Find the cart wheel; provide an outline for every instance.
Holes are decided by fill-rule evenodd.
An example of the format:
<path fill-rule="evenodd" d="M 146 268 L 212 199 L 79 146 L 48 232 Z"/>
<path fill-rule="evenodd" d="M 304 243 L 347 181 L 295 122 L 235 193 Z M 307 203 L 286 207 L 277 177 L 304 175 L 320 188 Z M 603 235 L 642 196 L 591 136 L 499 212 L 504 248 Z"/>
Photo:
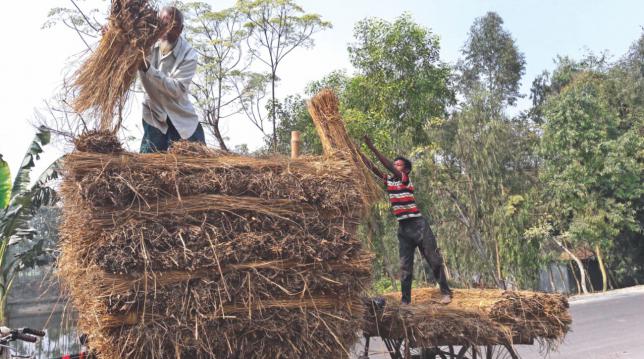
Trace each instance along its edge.
<path fill-rule="evenodd" d="M 512 346 L 508 345 L 482 346 L 467 346 L 444 346 L 424 349 L 419 359 L 501 359 L 519 359 L 518 355 Z"/>
<path fill-rule="evenodd" d="M 478 358 L 486 359 L 519 359 L 518 355 L 515 350 L 511 345 L 491 345 L 487 346 L 482 346 L 478 347 L 478 354 Z"/>

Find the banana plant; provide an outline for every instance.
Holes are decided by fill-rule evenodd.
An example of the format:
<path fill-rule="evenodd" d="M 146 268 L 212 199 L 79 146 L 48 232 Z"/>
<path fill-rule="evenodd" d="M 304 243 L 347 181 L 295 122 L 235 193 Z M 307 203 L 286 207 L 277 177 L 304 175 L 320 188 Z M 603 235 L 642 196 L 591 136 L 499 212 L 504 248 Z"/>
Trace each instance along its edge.
<path fill-rule="evenodd" d="M 7 162 L 3 160 L 1 153 L 0 156 L 0 210 L 5 209 L 8 205 L 10 200 L 11 190 L 11 181 L 10 170 Z"/>
<path fill-rule="evenodd" d="M 54 162 L 32 183 L 31 178 L 31 173 L 43 150 L 43 146 L 47 145 L 50 141 L 51 135 L 47 129 L 40 127 L 25 155 L 12 184 L 8 164 L 0 158 L 0 323 L 5 322 L 5 309 L 7 297 L 16 274 L 22 269 L 33 266 L 38 256 L 42 254 L 43 246 L 42 240 L 37 243 L 33 243 L 35 231 L 31 228 L 30 223 L 37 210 L 42 206 L 53 205 L 57 200 L 56 191 L 47 184 L 59 176 L 60 159 Z M 9 249 L 16 244 L 28 242 L 28 249 L 12 256 Z"/>

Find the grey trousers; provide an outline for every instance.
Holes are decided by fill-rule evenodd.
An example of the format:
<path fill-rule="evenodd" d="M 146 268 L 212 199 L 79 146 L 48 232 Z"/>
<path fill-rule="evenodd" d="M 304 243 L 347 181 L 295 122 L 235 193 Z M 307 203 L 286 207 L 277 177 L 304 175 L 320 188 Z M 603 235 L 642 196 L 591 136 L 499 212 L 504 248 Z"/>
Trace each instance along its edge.
<path fill-rule="evenodd" d="M 447 282 L 443 264 L 444 262 L 437 245 L 436 239 L 426 219 L 422 217 L 418 217 L 400 221 L 398 232 L 400 264 L 401 287 L 403 303 L 410 303 L 413 271 L 414 253 L 416 248 L 418 248 L 422 256 L 428 263 L 436 280 L 439 284 L 442 294 L 452 294 Z"/>

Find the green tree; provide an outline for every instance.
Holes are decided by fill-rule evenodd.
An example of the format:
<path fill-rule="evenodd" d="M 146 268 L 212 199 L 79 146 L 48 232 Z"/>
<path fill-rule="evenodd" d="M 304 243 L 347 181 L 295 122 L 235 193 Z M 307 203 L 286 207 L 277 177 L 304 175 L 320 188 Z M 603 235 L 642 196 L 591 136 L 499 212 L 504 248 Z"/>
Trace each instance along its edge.
<path fill-rule="evenodd" d="M 427 138 L 424 132 L 419 130 L 433 117 L 443 117 L 446 113 L 446 107 L 453 103 L 454 97 L 448 86 L 451 73 L 449 67 L 440 61 L 440 39 L 428 29 L 414 22 L 410 15 L 406 13 L 391 22 L 376 18 L 369 18 L 356 23 L 354 30 L 355 41 L 348 48 L 352 64 L 358 73 L 347 83 L 343 101 L 349 128 L 354 135 L 361 135 L 360 131 L 370 134 L 378 146 L 391 155 L 395 152 L 404 153 L 410 150 L 414 144 L 426 142 Z"/>
<path fill-rule="evenodd" d="M 193 89 L 192 94 L 201 113 L 202 119 L 208 126 L 221 149 L 228 150 L 220 128 L 221 121 L 243 111 L 243 105 L 252 102 L 256 93 L 265 89 L 267 78 L 249 71 L 251 64 L 252 57 L 245 56 L 243 47 L 249 35 L 249 31 L 244 27 L 245 19 L 243 14 L 235 7 L 215 12 L 209 4 L 201 2 L 188 2 L 181 7 L 186 15 L 186 26 L 185 35 L 199 55 L 199 66 L 193 82 Z"/>
<path fill-rule="evenodd" d="M 520 88 L 520 81 L 525 71 L 525 57 L 518 49 L 514 40 L 509 32 L 503 28 L 503 20 L 496 12 L 489 12 L 484 16 L 476 19 L 470 29 L 469 35 L 462 52 L 463 57 L 458 66 L 461 71 L 461 89 L 466 96 L 475 95 L 479 88 L 486 89 L 490 96 L 490 105 L 512 105 L 516 103 L 516 99 L 521 96 L 519 92 Z"/>
<path fill-rule="evenodd" d="M 444 119 L 436 118 L 425 127 L 431 141 L 429 146 L 418 146 L 415 151 L 420 154 L 422 175 L 430 180 L 417 186 L 427 195 L 423 201 L 432 204 L 432 211 L 440 238 L 444 239 L 446 255 L 462 282 L 467 282 L 472 275 L 482 274 L 485 281 L 504 287 L 507 278 L 513 278 L 523 286 L 533 286 L 539 262 L 539 242 L 525 239 L 522 232 L 531 225 L 531 213 L 534 209 L 537 159 L 534 152 L 538 137 L 528 122 L 507 116 L 504 110 L 519 97 L 519 83 L 523 73 L 525 62 L 509 32 L 502 28 L 503 21 L 496 13 L 489 13 L 474 22 L 463 50 L 459 68 L 458 88 L 464 99 L 460 107 Z"/>
<path fill-rule="evenodd" d="M 339 82 L 340 96 L 340 107 L 349 132 L 356 138 L 368 133 L 386 156 L 413 155 L 415 160 L 425 154 L 429 143 L 429 136 L 423 129 L 435 118 L 445 117 L 447 107 L 454 103 L 454 93 L 449 87 L 451 69 L 440 60 L 440 40 L 430 29 L 416 23 L 406 12 L 391 22 L 376 18 L 368 18 L 357 23 L 354 28 L 354 42 L 349 45 L 349 55 L 356 72 L 355 76 Z M 391 216 L 388 203 L 384 201 L 375 206 L 363 229 L 366 241 L 379 257 L 374 264 L 374 271 L 381 285 L 393 289 L 398 268 L 398 246 L 396 238 L 396 221 Z M 414 169 L 415 185 L 423 187 L 419 194 L 429 187 Z M 433 208 L 421 206 L 426 215 Z M 422 266 L 417 266 L 419 275 L 423 275 Z M 411 152 L 415 149 L 419 149 L 416 154 Z"/>
<path fill-rule="evenodd" d="M 36 135 L 25 155 L 11 187 L 10 200 L 7 206 L 0 211 L 0 323 L 5 320 L 4 313 L 6 299 L 16 272 L 26 267 L 33 266 L 36 259 L 42 252 L 42 240 L 33 242 L 34 232 L 30 226 L 30 221 L 38 209 L 42 206 L 52 204 L 57 200 L 55 191 L 47 185 L 49 181 L 58 177 L 58 161 L 55 162 L 41 174 L 34 184 L 32 184 L 30 174 L 44 147 L 50 140 L 50 133 L 41 127 Z M 14 257 L 9 257 L 9 247 L 21 242 L 31 242 L 27 249 Z M 0 183 L 6 183 L 7 179 L 0 176 Z"/>
<path fill-rule="evenodd" d="M 323 21 L 319 14 L 305 13 L 304 9 L 291 0 L 238 0 L 237 7 L 246 17 L 246 27 L 250 33 L 248 40 L 248 48 L 252 55 L 262 63 L 269 67 L 269 77 L 271 89 L 271 96 L 268 108 L 273 128 L 272 143 L 273 150 L 277 150 L 277 112 L 275 108 L 277 104 L 275 89 L 278 80 L 277 71 L 284 58 L 297 48 L 303 48 L 312 47 L 314 43 L 312 36 L 320 31 L 331 27 L 331 22 Z"/>
<path fill-rule="evenodd" d="M 642 276 L 642 265 L 623 266 L 630 261 L 624 258 L 643 257 L 644 247 L 639 243 L 642 231 L 642 194 L 641 177 L 644 170 L 644 142 L 640 132 L 644 125 L 643 94 L 644 74 L 641 70 L 644 63 L 640 40 L 622 61 L 615 64 L 608 64 L 603 57 L 589 56 L 579 63 L 568 59 L 562 60 L 554 72 L 549 94 L 543 104 L 544 125 L 541 152 L 544 162 L 542 177 L 546 185 L 545 198 L 552 203 L 553 225 L 555 234 L 566 240 L 568 246 L 575 248 L 594 248 L 599 259 L 603 259 L 601 253 L 608 253 L 607 265 L 618 273 L 618 280 L 628 276 Z M 631 248 L 631 253 L 625 253 L 621 247 Z M 604 274 L 604 290 L 607 281 Z"/>
<path fill-rule="evenodd" d="M 532 192 L 536 182 L 535 171 L 537 162 L 534 155 L 534 147 L 537 142 L 537 135 L 523 121 L 510 119 L 489 112 L 489 93 L 481 89 L 477 96 L 471 94 L 470 99 L 460 110 L 445 120 L 436 120 L 428 130 L 434 144 L 427 149 L 428 153 L 421 157 L 416 176 L 427 178 L 423 183 L 417 185 L 422 193 L 427 194 L 423 202 L 432 204 L 432 216 L 437 223 L 437 228 L 448 258 L 462 282 L 467 282 L 472 275 L 482 274 L 485 280 L 503 286 L 506 279 L 510 276 L 524 286 L 532 286 L 535 279 L 534 275 L 539 263 L 538 259 L 539 245 L 533 241 L 527 241 L 522 237 L 523 229 L 531 226 Z"/>

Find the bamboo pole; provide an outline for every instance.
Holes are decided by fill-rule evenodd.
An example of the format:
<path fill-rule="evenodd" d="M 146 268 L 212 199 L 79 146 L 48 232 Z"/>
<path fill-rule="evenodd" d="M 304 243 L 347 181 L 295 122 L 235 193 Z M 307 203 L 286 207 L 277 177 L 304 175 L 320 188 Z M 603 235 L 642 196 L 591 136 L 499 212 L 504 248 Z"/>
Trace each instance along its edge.
<path fill-rule="evenodd" d="M 300 155 L 301 140 L 300 133 L 299 131 L 292 131 L 291 134 L 291 158 L 294 159 L 298 158 Z"/>

